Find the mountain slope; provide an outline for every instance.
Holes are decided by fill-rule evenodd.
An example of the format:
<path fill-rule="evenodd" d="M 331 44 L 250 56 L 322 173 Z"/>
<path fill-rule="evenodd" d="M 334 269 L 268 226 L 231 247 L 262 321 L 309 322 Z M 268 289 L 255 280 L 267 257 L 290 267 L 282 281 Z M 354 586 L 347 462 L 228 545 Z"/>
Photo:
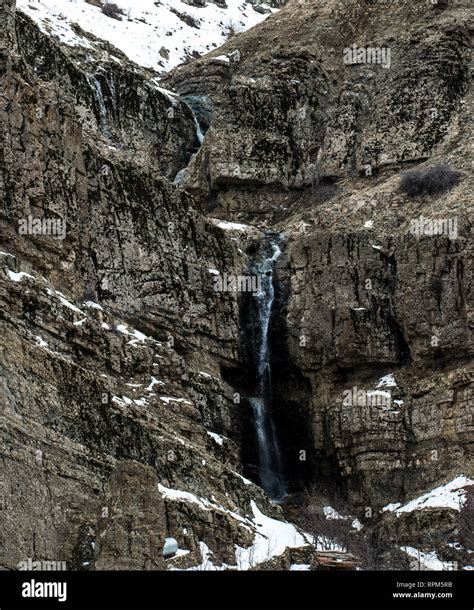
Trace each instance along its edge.
<path fill-rule="evenodd" d="M 142 0 L 138 2 L 119 0 L 113 3 L 120 9 L 115 19 L 103 13 L 97 2 L 53 0 L 18 0 L 18 9 L 33 18 L 44 32 L 57 37 L 65 44 L 91 49 L 95 46 L 88 34 L 107 42 L 124 52 L 131 61 L 161 73 L 166 72 L 184 61 L 203 54 L 223 44 L 231 34 L 250 28 L 263 20 L 274 10 L 267 5 L 257 5 L 261 12 L 256 11 L 253 4 L 240 0 L 229 0 L 219 5 L 211 3 L 196 6 L 177 0 Z"/>
<path fill-rule="evenodd" d="M 325 504 L 322 519 L 353 522 L 348 544 L 375 541 L 384 567 L 407 566 L 411 556 L 444 568 L 451 559 L 466 568 L 471 560 L 459 519 L 474 474 L 472 462 L 474 373 L 472 367 L 472 180 L 469 142 L 473 97 L 468 79 L 470 19 L 461 4 L 327 0 L 294 2 L 199 60 L 156 76 L 185 57 L 188 33 L 197 28 L 175 22 L 167 7 L 212 20 L 217 45 L 228 26 L 216 25 L 227 9 L 147 2 L 150 11 L 117 21 L 86 2 L 22 2 L 15 16 L 13 0 L 0 0 L 0 199 L 0 275 L 2 374 L 2 461 L 7 482 L 5 498 L 8 510 L 0 512 L 1 566 L 11 569 L 27 557 L 45 560 L 60 556 L 72 569 L 229 569 L 266 568 L 321 565 L 321 558 L 298 529 L 280 518 L 283 511 L 297 519 L 302 513 L 301 492 L 307 486 L 344 498 L 350 521 Z M 252 295 L 217 288 L 216 278 L 244 278 L 270 227 L 282 250 L 269 274 L 274 291 L 266 329 L 273 409 L 290 496 L 284 509 L 272 503 L 256 482 L 256 430 L 246 397 L 255 396 L 255 374 L 244 352 L 254 346 L 253 319 L 246 316 Z M 459 183 L 441 195 L 411 198 L 399 188 L 399 170 L 447 162 L 462 174 Z M 391 45 L 391 66 L 343 63 L 345 47 L 355 44 Z M 408 228 L 418 217 L 456 219 L 456 235 L 414 235 Z M 19 232 L 19 226 L 28 218 L 65 222 L 64 240 L 44 231 Z M 180 551 L 172 560 L 163 560 L 164 539 L 170 535 L 178 540 Z M 171 22 L 174 29 L 169 59 L 156 59 Z"/>

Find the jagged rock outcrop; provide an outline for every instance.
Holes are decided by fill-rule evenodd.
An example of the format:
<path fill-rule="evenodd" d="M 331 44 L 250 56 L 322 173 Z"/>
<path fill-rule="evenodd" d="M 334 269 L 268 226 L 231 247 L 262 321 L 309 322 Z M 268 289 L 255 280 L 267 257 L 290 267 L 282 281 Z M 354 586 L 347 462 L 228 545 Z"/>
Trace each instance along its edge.
<path fill-rule="evenodd" d="M 186 194 L 158 175 L 155 169 L 126 148 L 112 148 L 107 138 L 102 139 L 84 123 L 69 100 L 63 99 L 51 82 L 35 81 L 17 55 L 15 70 L 5 76 L 3 87 L 6 107 L 2 119 L 5 131 L 3 153 L 4 164 L 2 197 L 5 202 L 2 237 L 24 261 L 34 261 L 35 269 L 51 276 L 56 285 L 75 297 L 82 297 L 86 293 L 128 316 L 140 317 L 141 324 L 185 334 L 195 343 L 213 341 L 212 337 L 222 334 L 223 342 L 216 349 L 231 358 L 236 354 L 238 337 L 235 294 L 215 295 L 210 268 L 230 268 L 240 258 L 236 247 L 223 238 L 224 233 L 203 218 L 195 204 Z M 46 235 L 34 235 L 28 240 L 18 234 L 18 220 L 29 216 L 59 219 L 67 226 L 66 238 L 62 241 Z M 159 108 L 151 100 L 150 109 L 165 116 L 172 105 L 169 100 Z M 224 311 L 221 325 L 216 321 Z"/>
<path fill-rule="evenodd" d="M 171 179 L 186 165 L 198 145 L 194 118 L 188 106 L 180 99 L 159 88 L 155 83 L 156 74 L 135 65 L 122 53 L 110 45 L 98 40 L 89 33 L 88 37 L 97 45 L 93 48 L 69 47 L 41 31 L 31 18 L 22 13 L 17 13 L 16 28 L 19 51 L 36 76 L 47 82 L 55 82 L 61 91 L 69 95 L 82 124 L 100 131 L 112 147 L 124 149 L 131 153 L 137 162 Z"/>

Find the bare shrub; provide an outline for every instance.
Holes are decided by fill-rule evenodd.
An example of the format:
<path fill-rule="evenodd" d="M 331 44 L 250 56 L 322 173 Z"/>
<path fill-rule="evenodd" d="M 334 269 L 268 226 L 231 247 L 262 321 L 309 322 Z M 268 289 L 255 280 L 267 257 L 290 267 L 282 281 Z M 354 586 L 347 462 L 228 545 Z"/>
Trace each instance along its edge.
<path fill-rule="evenodd" d="M 468 550 L 474 550 L 474 485 L 466 487 L 466 500 L 460 511 L 459 520 L 459 525 L 460 539 L 463 546 Z"/>
<path fill-rule="evenodd" d="M 313 487 L 305 492 L 302 504 L 302 509 L 297 520 L 299 526 L 311 536 L 311 542 L 316 549 L 321 551 L 342 550 L 357 558 L 357 563 L 361 569 L 372 570 L 384 569 L 384 561 L 382 540 L 374 532 L 365 528 L 357 531 L 352 526 L 354 518 L 347 515 L 348 508 L 342 497 L 338 494 L 337 490 L 322 492 Z M 329 518 L 325 513 L 324 508 L 329 506 L 335 510 L 341 518 Z"/>
<path fill-rule="evenodd" d="M 337 193 L 337 185 L 330 183 L 321 183 L 316 187 L 314 188 L 314 192 L 315 200 L 320 203 L 323 203 L 333 198 Z"/>
<path fill-rule="evenodd" d="M 351 538 L 348 545 L 348 551 L 359 559 L 361 569 L 366 570 L 379 570 L 383 568 L 382 553 L 382 549 L 379 542 L 375 537 L 364 532 L 359 532 Z"/>
<path fill-rule="evenodd" d="M 459 183 L 460 177 L 460 173 L 455 171 L 446 165 L 441 164 L 422 170 L 413 170 L 403 173 L 401 177 L 400 190 L 410 197 L 415 197 L 425 195 L 433 195 L 449 191 Z"/>
<path fill-rule="evenodd" d="M 227 25 L 227 40 L 228 40 L 234 37 L 239 33 L 242 32 L 242 27 L 240 23 L 236 20 L 234 19 L 230 19 Z"/>
<path fill-rule="evenodd" d="M 121 21 L 123 13 L 121 9 L 117 6 L 117 4 L 106 1 L 102 6 L 102 12 L 107 16 L 117 20 Z"/>
<path fill-rule="evenodd" d="M 194 28 L 199 29 L 200 27 L 200 22 L 192 16 L 185 13 L 182 13 L 172 7 L 170 7 L 170 11 L 174 14 L 187 25 Z"/>
<path fill-rule="evenodd" d="M 341 519 L 328 519 L 325 513 L 324 508 L 335 503 L 333 499 L 331 503 L 313 489 L 310 489 L 305 495 L 303 502 L 303 507 L 298 520 L 299 524 L 312 538 L 312 543 L 317 549 L 324 550 L 337 550 L 340 548 L 347 550 L 351 533 L 351 520 Z"/>

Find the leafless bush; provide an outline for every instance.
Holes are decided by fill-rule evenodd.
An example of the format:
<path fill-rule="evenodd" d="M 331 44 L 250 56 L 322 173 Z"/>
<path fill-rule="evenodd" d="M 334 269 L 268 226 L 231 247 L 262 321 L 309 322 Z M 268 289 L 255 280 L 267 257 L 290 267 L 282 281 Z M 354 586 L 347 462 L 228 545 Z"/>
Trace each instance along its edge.
<path fill-rule="evenodd" d="M 117 6 L 117 4 L 106 1 L 102 6 L 102 12 L 107 16 L 117 20 L 121 21 L 123 13 L 121 9 Z"/>
<path fill-rule="evenodd" d="M 460 511 L 459 522 L 460 539 L 464 547 L 468 550 L 474 550 L 474 485 L 466 487 L 466 500 Z"/>
<path fill-rule="evenodd" d="M 329 200 L 334 197 L 337 193 L 337 185 L 330 183 L 320 183 L 314 190 L 314 195 L 317 202 L 323 203 Z"/>
<path fill-rule="evenodd" d="M 348 546 L 348 551 L 359 559 L 361 569 L 366 570 L 377 570 L 382 569 L 383 565 L 382 556 L 382 550 L 380 546 L 379 541 L 372 536 L 364 532 L 359 532 L 350 539 Z"/>
<path fill-rule="evenodd" d="M 357 531 L 352 527 L 353 518 L 348 516 L 348 508 L 342 498 L 335 492 L 328 494 L 322 493 L 314 488 L 307 490 L 303 500 L 303 504 L 298 523 L 312 538 L 311 543 L 319 550 L 343 550 L 356 557 L 360 568 L 370 570 L 383 569 L 383 550 L 381 541 L 374 533 L 364 529 Z M 328 518 L 323 509 L 330 506 L 343 518 Z"/>
<path fill-rule="evenodd" d="M 400 188 L 404 193 L 410 197 L 415 197 L 423 195 L 433 195 L 449 191 L 460 182 L 460 173 L 455 171 L 446 165 L 441 164 L 429 168 L 425 170 L 413 170 L 403 173 L 401 177 Z"/>
<path fill-rule="evenodd" d="M 239 23 L 239 22 L 234 19 L 230 19 L 227 25 L 227 38 L 228 40 L 234 37 L 234 36 L 242 31 L 242 27 Z"/>
<path fill-rule="evenodd" d="M 334 504 L 334 500 L 330 501 L 318 494 L 313 488 L 306 493 L 303 503 L 303 507 L 299 519 L 299 525 L 311 536 L 313 545 L 320 550 L 336 550 L 340 548 L 347 550 L 351 533 L 351 520 L 341 519 L 328 519 L 323 508 Z"/>

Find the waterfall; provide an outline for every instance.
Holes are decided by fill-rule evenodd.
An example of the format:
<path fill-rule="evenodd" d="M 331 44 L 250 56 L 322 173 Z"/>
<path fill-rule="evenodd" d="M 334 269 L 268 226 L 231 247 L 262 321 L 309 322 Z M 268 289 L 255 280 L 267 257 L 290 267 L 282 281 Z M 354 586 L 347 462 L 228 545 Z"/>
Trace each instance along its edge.
<path fill-rule="evenodd" d="M 93 76 L 88 76 L 87 79 L 91 88 L 93 92 L 99 114 L 99 127 L 107 136 L 107 110 L 103 94 L 101 85 L 97 77 Z"/>
<path fill-rule="evenodd" d="M 203 144 L 204 140 L 204 135 L 202 131 L 201 127 L 196 117 L 194 117 L 195 126 L 196 130 L 196 137 L 198 141 L 200 146 Z"/>
<path fill-rule="evenodd" d="M 196 155 L 199 149 L 202 145 L 204 141 L 204 134 L 198 121 L 191 107 L 187 104 L 193 114 L 196 134 L 196 138 L 199 144 L 199 148 L 196 152 L 192 154 L 186 167 L 182 168 L 176 175 L 173 181 L 176 184 L 182 184 L 185 180 L 188 174 L 189 170 L 189 166 Z"/>
<path fill-rule="evenodd" d="M 256 372 L 256 396 L 249 398 L 249 402 L 252 407 L 254 417 L 256 438 L 258 447 L 258 472 L 261 485 L 274 501 L 282 500 L 286 493 L 282 472 L 280 452 L 275 425 L 273 418 L 272 409 L 270 352 L 269 347 L 269 328 L 275 293 L 273 281 L 273 270 L 275 262 L 282 252 L 275 238 L 271 237 L 265 241 L 263 250 L 252 264 L 252 273 L 258 273 L 261 277 L 261 287 L 259 291 L 253 298 L 253 308 L 255 322 L 249 344 L 254 345 Z"/>

